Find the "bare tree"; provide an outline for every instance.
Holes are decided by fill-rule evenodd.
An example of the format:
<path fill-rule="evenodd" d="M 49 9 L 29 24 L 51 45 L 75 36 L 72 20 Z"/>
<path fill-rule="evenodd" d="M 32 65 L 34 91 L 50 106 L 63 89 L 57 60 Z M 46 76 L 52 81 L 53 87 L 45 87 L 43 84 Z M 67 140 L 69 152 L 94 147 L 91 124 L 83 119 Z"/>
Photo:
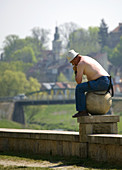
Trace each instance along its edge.
<path fill-rule="evenodd" d="M 50 33 L 50 31 L 49 30 L 37 27 L 35 27 L 31 30 L 32 32 L 33 39 L 34 37 L 35 39 L 42 49 L 43 46 L 47 46 L 47 45 L 49 41 L 49 37 L 48 37 Z"/>
<path fill-rule="evenodd" d="M 62 44 L 64 48 L 68 48 L 69 46 L 69 38 L 70 34 L 79 28 L 81 27 L 76 24 L 72 22 L 69 23 L 64 23 L 64 24 L 59 26 L 60 39 L 62 40 Z"/>

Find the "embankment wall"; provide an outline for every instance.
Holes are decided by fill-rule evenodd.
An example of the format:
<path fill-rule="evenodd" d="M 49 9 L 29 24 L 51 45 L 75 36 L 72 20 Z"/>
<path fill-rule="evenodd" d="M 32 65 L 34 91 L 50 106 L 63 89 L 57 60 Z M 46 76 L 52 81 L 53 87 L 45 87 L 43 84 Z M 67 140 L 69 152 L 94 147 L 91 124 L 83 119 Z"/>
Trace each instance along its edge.
<path fill-rule="evenodd" d="M 0 129 L 0 152 L 5 152 L 3 151 L 12 152 L 10 151 L 19 153 L 42 154 L 54 155 L 67 156 L 77 156 L 81 158 L 90 158 L 96 161 L 103 162 L 113 163 L 115 164 L 122 165 L 122 135 L 113 134 L 109 135 L 107 134 L 105 135 L 101 134 L 97 135 L 93 134 L 92 135 L 88 135 L 88 142 L 80 142 L 79 137 L 79 133 L 77 132 L 54 131 L 40 130 L 28 130 L 4 129 Z"/>

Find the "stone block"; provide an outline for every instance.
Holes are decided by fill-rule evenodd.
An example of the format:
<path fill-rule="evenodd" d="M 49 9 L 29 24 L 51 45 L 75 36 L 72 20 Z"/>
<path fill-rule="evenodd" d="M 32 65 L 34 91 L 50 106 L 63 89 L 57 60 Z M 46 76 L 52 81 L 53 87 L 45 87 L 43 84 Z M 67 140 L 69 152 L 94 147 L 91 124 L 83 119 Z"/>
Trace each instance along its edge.
<path fill-rule="evenodd" d="M 117 124 L 115 123 L 95 123 L 97 124 L 92 124 L 93 128 L 91 129 L 93 129 L 92 134 L 117 134 L 118 133 L 117 128 Z"/>
<path fill-rule="evenodd" d="M 92 134 L 93 129 L 91 128 L 93 128 L 92 124 L 79 124 L 79 132 L 80 142 L 87 142 L 87 136 L 88 134 Z"/>
<path fill-rule="evenodd" d="M 112 116 L 106 115 L 98 115 L 96 116 L 82 116 L 77 118 L 77 122 L 80 123 L 84 124 L 88 123 L 92 124 L 93 123 L 101 123 L 110 122 L 108 123 L 113 122 L 111 123 L 115 122 L 119 122 L 120 121 L 119 116 L 111 115 Z"/>
<path fill-rule="evenodd" d="M 103 115 L 108 112 L 112 104 L 112 98 L 110 93 L 107 93 L 106 95 L 106 91 L 99 91 L 95 92 L 88 92 L 86 95 L 86 107 L 89 113 L 95 115 Z"/>
<path fill-rule="evenodd" d="M 80 142 L 87 142 L 88 140 L 87 136 L 90 134 L 116 134 L 118 133 L 117 124 L 118 120 L 119 122 L 119 116 L 110 116 L 106 115 L 108 116 L 83 116 L 78 118 L 79 126 L 79 134 Z"/>

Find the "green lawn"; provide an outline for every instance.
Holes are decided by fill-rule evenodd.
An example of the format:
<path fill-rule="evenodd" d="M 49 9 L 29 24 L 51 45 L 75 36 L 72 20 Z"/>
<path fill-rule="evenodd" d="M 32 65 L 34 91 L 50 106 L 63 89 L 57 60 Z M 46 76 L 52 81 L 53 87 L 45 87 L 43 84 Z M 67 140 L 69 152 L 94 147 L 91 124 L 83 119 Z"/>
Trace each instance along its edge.
<path fill-rule="evenodd" d="M 52 105 L 46 106 L 48 105 L 45 105 L 41 106 L 32 106 L 26 107 L 24 108 L 26 123 L 30 129 L 32 127 L 38 129 L 45 129 L 49 130 L 56 129 L 60 129 L 72 131 L 78 131 L 78 126 L 77 119 L 73 119 L 72 116 L 76 111 L 75 110 L 75 105 Z"/>
<path fill-rule="evenodd" d="M 23 125 L 15 122 L 13 121 L 3 119 L 1 120 L 0 121 L 0 128 L 9 128 L 18 129 L 22 129 L 23 127 Z"/>
<path fill-rule="evenodd" d="M 64 130 L 73 131 L 77 131 L 79 130 L 79 126 L 77 122 L 77 119 L 73 119 L 72 116 L 72 115 L 76 113 L 75 106 L 74 104 L 69 104 L 67 105 L 51 105 L 33 106 L 28 106 L 24 107 L 25 118 L 25 122 L 26 122 L 24 126 L 15 122 L 10 121 L 6 120 L 0 120 L 0 128 L 15 128 L 20 129 L 22 128 L 42 130 L 60 130 L 60 129 Z M 122 113 L 120 113 L 120 121 L 118 124 L 119 135 L 120 134 L 122 134 Z"/>

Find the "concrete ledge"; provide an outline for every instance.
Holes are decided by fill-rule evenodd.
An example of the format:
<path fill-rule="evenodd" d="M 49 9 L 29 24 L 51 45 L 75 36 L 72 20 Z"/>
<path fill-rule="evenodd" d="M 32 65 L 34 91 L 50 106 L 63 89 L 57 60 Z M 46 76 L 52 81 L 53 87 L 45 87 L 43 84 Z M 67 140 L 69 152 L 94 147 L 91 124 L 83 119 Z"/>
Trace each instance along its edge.
<path fill-rule="evenodd" d="M 20 129 L 8 129 L 0 128 L 0 137 L 8 138 L 12 137 L 10 138 L 16 138 L 20 139 L 18 138 L 25 139 L 37 139 L 54 140 L 71 141 L 79 142 L 79 132 L 62 131 L 50 130 L 36 130 Z"/>
<path fill-rule="evenodd" d="M 101 144 L 108 144 L 106 145 L 113 144 L 122 145 L 122 135 L 114 134 L 95 134 L 91 135 L 88 135 L 88 143 Z"/>
<path fill-rule="evenodd" d="M 122 165 L 122 135 L 106 134 L 99 134 L 97 135 L 88 135 L 88 157 L 94 160 L 102 162 L 106 162 L 113 163 L 117 164 Z"/>
<path fill-rule="evenodd" d="M 91 123 L 89 124 L 96 123 L 104 123 L 102 122 L 106 123 L 110 122 L 109 123 L 111 122 L 114 123 L 115 122 L 119 122 L 119 116 L 112 115 L 108 116 L 110 115 L 99 115 L 95 116 L 91 115 L 92 116 L 82 116 L 77 118 L 77 122 L 82 124 L 86 123 L 84 124 L 88 123 L 86 124 Z"/>
<path fill-rule="evenodd" d="M 43 154 L 55 155 L 66 156 L 77 156 L 82 158 L 86 158 L 87 156 L 87 143 L 83 143 L 79 142 L 79 133 L 77 132 L 60 131 L 44 130 L 35 130 L 15 129 L 0 129 L 0 151 L 9 151 L 25 153 Z"/>

